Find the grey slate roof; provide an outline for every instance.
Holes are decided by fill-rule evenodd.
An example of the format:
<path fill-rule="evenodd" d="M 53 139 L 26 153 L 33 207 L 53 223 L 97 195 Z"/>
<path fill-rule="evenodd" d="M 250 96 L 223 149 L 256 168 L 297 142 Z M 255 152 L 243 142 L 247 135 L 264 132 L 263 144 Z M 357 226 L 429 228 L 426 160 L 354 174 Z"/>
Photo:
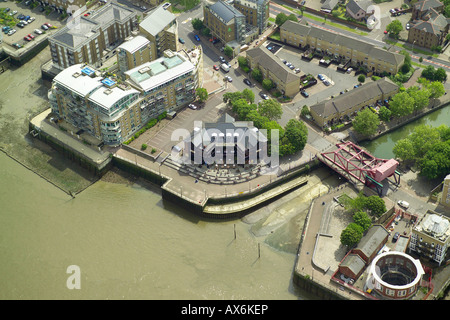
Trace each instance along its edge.
<path fill-rule="evenodd" d="M 371 5 L 372 5 L 372 1 L 368 0 L 362 0 L 358 1 L 354 0 L 351 0 L 347 3 L 346 8 L 347 12 L 349 9 L 352 13 L 356 14 L 359 10 L 364 10 L 362 11 L 367 12 L 368 7 Z"/>
<path fill-rule="evenodd" d="M 374 225 L 368 230 L 366 235 L 362 237 L 355 250 L 359 250 L 364 253 L 368 257 L 370 257 L 380 245 L 389 234 L 389 233 L 383 226 L 379 225 Z"/>
<path fill-rule="evenodd" d="M 321 9 L 333 10 L 336 6 L 337 5 L 339 0 L 326 0 L 321 7 Z"/>
<path fill-rule="evenodd" d="M 414 6 L 414 9 L 421 11 L 425 11 L 430 9 L 439 7 L 443 5 L 440 1 L 436 0 L 425 0 L 417 2 Z"/>
<path fill-rule="evenodd" d="M 297 22 L 287 20 L 280 28 L 289 32 L 301 35 L 321 39 L 348 48 L 362 52 L 370 56 L 395 65 L 398 65 L 402 63 L 404 59 L 403 55 L 396 53 L 387 51 L 365 41 L 341 34 L 334 33 L 320 28 L 303 25 Z"/>
<path fill-rule="evenodd" d="M 346 267 L 350 269 L 355 275 L 357 275 L 364 269 L 366 265 L 365 262 L 359 255 L 355 254 L 350 254 L 345 257 L 345 259 L 340 263 L 339 267 Z"/>
<path fill-rule="evenodd" d="M 370 100 L 376 97 L 396 90 L 398 86 L 390 80 L 386 78 L 383 78 L 373 82 L 365 84 L 359 88 L 351 90 L 330 100 L 323 101 L 315 105 L 311 106 L 311 110 L 313 110 L 324 118 L 340 113 L 344 113 L 348 110 L 353 108 L 354 106 Z"/>
<path fill-rule="evenodd" d="M 209 10 L 213 12 L 214 12 L 225 21 L 225 23 L 229 22 L 231 20 L 236 17 L 244 17 L 244 15 L 238 10 L 231 5 L 228 4 L 220 0 L 214 4 L 210 6 L 209 5 Z"/>
<path fill-rule="evenodd" d="M 291 83 L 289 82 L 300 80 L 300 75 L 295 73 L 290 69 L 279 59 L 275 56 L 265 47 L 261 46 L 246 51 L 246 54 L 251 57 L 257 63 L 263 66 L 269 70 L 273 73 L 277 75 L 277 77 L 285 83 Z"/>
<path fill-rule="evenodd" d="M 163 8 L 164 3 L 159 6 L 148 13 L 148 14 L 145 18 L 139 25 L 141 27 L 146 31 L 152 35 L 156 37 L 156 35 L 160 33 L 164 28 L 175 20 L 176 16 L 171 12 Z"/>

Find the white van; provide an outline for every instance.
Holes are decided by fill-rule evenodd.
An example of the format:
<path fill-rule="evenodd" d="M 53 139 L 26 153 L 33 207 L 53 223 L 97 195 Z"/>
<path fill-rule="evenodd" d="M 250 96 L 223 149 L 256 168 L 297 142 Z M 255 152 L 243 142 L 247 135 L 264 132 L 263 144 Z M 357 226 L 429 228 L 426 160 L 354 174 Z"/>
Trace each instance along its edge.
<path fill-rule="evenodd" d="M 230 68 L 227 64 L 223 63 L 222 63 L 220 67 L 224 72 L 229 72 Z"/>

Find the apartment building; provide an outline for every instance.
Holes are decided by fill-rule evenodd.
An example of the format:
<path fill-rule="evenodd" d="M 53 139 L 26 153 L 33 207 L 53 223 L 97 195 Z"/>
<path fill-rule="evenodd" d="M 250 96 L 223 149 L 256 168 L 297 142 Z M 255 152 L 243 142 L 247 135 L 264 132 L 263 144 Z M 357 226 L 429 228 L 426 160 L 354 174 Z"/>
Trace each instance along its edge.
<path fill-rule="evenodd" d="M 234 7 L 246 16 L 246 23 L 258 28 L 259 34 L 262 34 L 266 28 L 268 24 L 269 12 L 269 0 L 234 0 Z"/>
<path fill-rule="evenodd" d="M 448 33 L 449 25 L 449 21 L 442 13 L 444 7 L 442 3 L 436 0 L 426 0 L 416 3 L 413 7 L 411 27 L 408 33 L 408 42 L 422 47 L 429 48 L 440 46 L 443 44 Z"/>
<path fill-rule="evenodd" d="M 126 82 L 114 77 L 108 77 L 91 66 L 84 64 L 77 64 L 69 67 L 60 72 L 53 80 L 52 87 L 48 95 L 53 114 L 57 119 L 65 121 L 109 145 L 118 145 L 127 140 L 144 126 L 150 120 L 156 117 L 165 111 L 177 110 L 186 104 L 193 101 L 195 97 L 195 89 L 201 84 L 203 71 L 202 54 L 201 47 L 188 52 L 173 53 L 168 51 L 163 58 L 143 65 L 127 72 L 129 77 Z"/>
<path fill-rule="evenodd" d="M 203 14 L 204 18 L 203 22 L 206 27 L 210 29 L 212 35 L 220 40 L 224 44 L 234 41 L 240 43 L 244 43 L 245 33 L 246 19 L 245 15 L 231 5 L 221 0 L 211 5 L 207 4 L 203 5 Z"/>
<path fill-rule="evenodd" d="M 428 210 L 419 222 L 418 221 L 412 231 L 409 245 L 409 249 L 413 251 L 425 259 L 437 262 L 439 265 L 445 261 L 446 254 L 450 243 L 450 220 L 447 216 L 440 215 L 433 211 Z"/>
<path fill-rule="evenodd" d="M 287 96 L 292 97 L 299 93 L 300 87 L 300 75 L 294 72 L 290 69 L 279 59 L 264 46 L 260 46 L 246 51 L 246 55 L 250 69 L 260 69 L 264 79 L 267 78 L 272 80 L 277 89 Z"/>
<path fill-rule="evenodd" d="M 143 21 L 139 25 L 139 32 L 151 42 L 151 54 L 153 59 L 160 58 L 167 49 L 175 52 L 178 51 L 178 26 L 176 16 L 171 11 L 171 3 L 163 3 L 148 13 Z"/>
<path fill-rule="evenodd" d="M 404 61 L 404 55 L 385 50 L 362 40 L 354 38 L 312 26 L 309 26 L 287 20 L 280 28 L 280 35 L 281 41 L 292 46 L 301 48 L 314 50 L 324 55 L 340 59 L 344 61 L 350 61 L 351 65 L 358 67 L 359 66 L 365 67 L 368 71 L 379 74 L 396 74 L 399 70 Z"/>
<path fill-rule="evenodd" d="M 119 72 L 123 77 L 125 72 L 138 66 L 155 59 L 152 57 L 151 42 L 147 38 L 137 35 L 139 36 L 127 38 L 126 41 L 119 46 L 117 52 L 117 59 L 119 70 Z"/>
<path fill-rule="evenodd" d="M 188 52 L 182 50 L 176 53 L 166 49 L 163 56 L 153 61 L 144 64 L 125 72 L 126 82 L 142 93 L 143 99 L 141 105 L 141 116 L 145 119 L 149 119 L 162 110 L 171 111 L 177 111 L 187 103 L 192 102 L 195 98 L 195 90 L 203 84 L 203 54 L 200 46 Z"/>
<path fill-rule="evenodd" d="M 95 67 L 102 66 L 102 59 L 112 51 L 126 38 L 130 36 L 136 21 L 136 12 L 127 8 L 118 5 L 114 3 L 109 3 L 94 13 L 87 17 L 81 16 L 76 17 L 69 21 L 66 26 L 49 37 L 49 45 L 52 57 L 53 66 L 61 70 L 73 65 L 81 63 L 87 63 Z"/>
<path fill-rule="evenodd" d="M 353 118 L 359 111 L 368 106 L 373 106 L 377 103 L 389 99 L 399 91 L 399 87 L 390 80 L 386 78 L 383 78 L 376 81 L 365 84 L 360 87 L 356 88 L 334 98 L 320 102 L 310 107 L 311 114 L 315 122 L 322 128 L 326 128 L 338 123 L 341 121 L 347 121 Z"/>

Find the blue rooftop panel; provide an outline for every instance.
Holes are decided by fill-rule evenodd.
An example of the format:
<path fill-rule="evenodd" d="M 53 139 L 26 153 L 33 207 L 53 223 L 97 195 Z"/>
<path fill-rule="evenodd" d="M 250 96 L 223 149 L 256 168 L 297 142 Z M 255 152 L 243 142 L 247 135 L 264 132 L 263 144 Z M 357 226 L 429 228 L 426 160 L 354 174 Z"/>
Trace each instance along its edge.
<path fill-rule="evenodd" d="M 86 67 L 82 69 L 81 72 L 86 75 L 90 76 L 94 74 L 95 72 L 95 71 L 87 67 Z"/>
<path fill-rule="evenodd" d="M 108 78 L 104 78 L 106 79 L 102 80 L 102 82 L 105 86 L 110 87 L 116 84 L 116 82 Z"/>

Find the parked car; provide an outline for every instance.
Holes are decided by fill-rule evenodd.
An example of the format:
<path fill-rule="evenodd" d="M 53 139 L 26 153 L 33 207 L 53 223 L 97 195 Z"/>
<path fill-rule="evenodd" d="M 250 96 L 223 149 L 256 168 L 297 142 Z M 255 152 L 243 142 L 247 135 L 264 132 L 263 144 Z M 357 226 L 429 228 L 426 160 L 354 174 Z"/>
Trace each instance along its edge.
<path fill-rule="evenodd" d="M 3 12 L 6 13 L 10 11 L 10 8 L 5 8 Z"/>
<path fill-rule="evenodd" d="M 219 59 L 220 62 L 223 63 L 227 63 L 227 62 L 224 57 L 220 56 Z"/>
<path fill-rule="evenodd" d="M 305 90 L 301 90 L 301 94 L 306 98 L 310 97 L 309 96 L 309 95 Z"/>
<path fill-rule="evenodd" d="M 262 92 L 259 93 L 259 94 L 261 97 L 262 98 L 265 100 L 268 100 L 269 98 L 270 97 L 266 94 Z"/>
<path fill-rule="evenodd" d="M 249 86 L 252 86 L 252 84 L 250 80 L 246 78 L 242 81 Z"/>
<path fill-rule="evenodd" d="M 18 43 L 14 43 L 13 46 L 18 49 L 23 48 L 21 47 L 23 46 Z"/>
<path fill-rule="evenodd" d="M 35 17 L 31 17 L 26 21 L 29 23 L 33 22 L 35 19 Z"/>
<path fill-rule="evenodd" d="M 45 25 L 49 28 L 53 28 L 53 27 L 50 23 L 47 22 L 43 24 Z"/>
<path fill-rule="evenodd" d="M 27 36 L 26 36 L 25 35 L 24 40 L 29 41 L 33 40 L 29 37 Z"/>
<path fill-rule="evenodd" d="M 200 39 L 198 35 L 196 35 L 193 37 L 197 40 L 195 41 L 200 41 Z"/>
<path fill-rule="evenodd" d="M 289 67 L 292 71 L 293 70 L 295 69 L 295 66 L 291 64 Z"/>
<path fill-rule="evenodd" d="M 44 30 L 48 30 L 49 29 L 48 26 L 47 26 L 44 24 L 40 27 Z"/>
<path fill-rule="evenodd" d="M 406 209 L 409 208 L 409 203 L 403 200 L 399 200 L 401 201 L 398 201 L 398 205 Z"/>
<path fill-rule="evenodd" d="M 399 238 L 400 234 L 399 232 L 396 232 L 393 237 L 392 240 L 392 242 L 397 242 L 398 238 Z"/>
<path fill-rule="evenodd" d="M 318 74 L 318 76 L 319 80 L 323 81 L 325 78 L 322 74 Z"/>
<path fill-rule="evenodd" d="M 178 39 L 181 44 L 185 44 L 185 40 L 181 38 Z"/>
<path fill-rule="evenodd" d="M 25 24 L 24 24 L 21 22 L 20 22 L 15 25 L 21 28 L 24 28 Z"/>
<path fill-rule="evenodd" d="M 327 86 L 331 85 L 331 84 L 328 80 L 324 80 L 323 83 Z"/>
<path fill-rule="evenodd" d="M 25 19 L 25 15 L 21 14 L 20 13 L 17 17 L 17 19 L 21 20 Z"/>
<path fill-rule="evenodd" d="M 35 33 L 39 35 L 41 35 L 43 32 L 40 30 L 39 29 L 35 29 L 34 32 Z"/>
<path fill-rule="evenodd" d="M 359 85 L 355 85 L 354 87 L 355 89 L 359 87 Z"/>
<path fill-rule="evenodd" d="M 216 65 L 215 66 L 214 64 L 213 69 L 217 71 L 219 70 L 219 67 Z"/>
<path fill-rule="evenodd" d="M 189 108 L 193 110 L 196 110 L 197 109 L 197 105 L 196 107 L 195 105 L 191 103 L 191 104 L 188 105 Z"/>
<path fill-rule="evenodd" d="M 348 68 L 346 72 L 347 74 L 348 72 L 348 74 L 352 72 L 354 70 L 352 68 Z"/>
<path fill-rule="evenodd" d="M 8 33 L 9 36 L 12 36 L 15 32 L 16 34 L 16 29 L 11 29 Z"/>
<path fill-rule="evenodd" d="M 406 25 L 406 30 L 409 30 L 410 29 L 410 25 L 408 22 Z"/>
<path fill-rule="evenodd" d="M 232 78 L 230 76 L 226 76 L 225 78 L 228 82 L 232 82 Z"/>
<path fill-rule="evenodd" d="M 10 12 L 9 15 L 12 16 L 13 16 L 18 13 L 15 9 L 14 11 Z"/>
<path fill-rule="evenodd" d="M 301 71 L 300 68 L 296 68 L 294 71 L 296 72 L 294 73 L 299 73 Z"/>
<path fill-rule="evenodd" d="M 32 39 L 32 40 L 36 37 L 31 34 L 26 35 L 31 39 Z"/>

